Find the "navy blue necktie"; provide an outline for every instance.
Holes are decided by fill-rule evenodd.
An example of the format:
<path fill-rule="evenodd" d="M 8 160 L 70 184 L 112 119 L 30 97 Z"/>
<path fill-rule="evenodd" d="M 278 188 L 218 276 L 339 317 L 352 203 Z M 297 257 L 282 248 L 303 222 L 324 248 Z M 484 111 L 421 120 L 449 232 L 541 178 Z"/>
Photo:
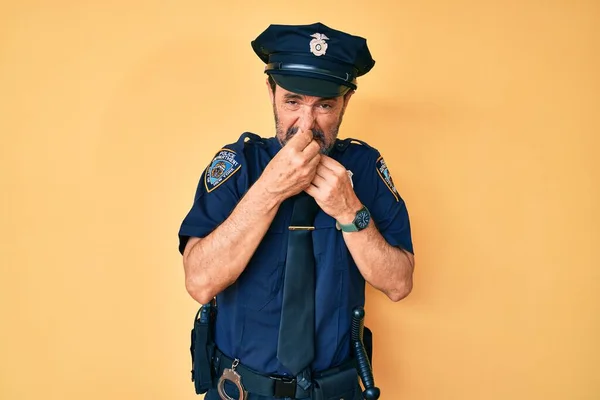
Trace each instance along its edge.
<path fill-rule="evenodd" d="M 312 232 L 314 220 L 319 208 L 315 201 L 311 196 L 302 193 L 295 197 L 289 233 L 282 306 L 277 353 L 277 359 L 295 376 L 308 367 L 314 358 L 315 310 L 315 263 L 312 239 Z"/>

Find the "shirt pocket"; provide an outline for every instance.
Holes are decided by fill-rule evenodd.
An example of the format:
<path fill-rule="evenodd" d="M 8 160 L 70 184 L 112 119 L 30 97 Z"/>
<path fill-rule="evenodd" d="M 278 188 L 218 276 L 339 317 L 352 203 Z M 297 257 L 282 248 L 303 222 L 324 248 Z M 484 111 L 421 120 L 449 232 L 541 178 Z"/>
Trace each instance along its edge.
<path fill-rule="evenodd" d="M 247 308 L 258 311 L 262 310 L 276 298 L 282 287 L 283 276 L 285 261 L 285 255 L 287 244 L 287 235 L 284 229 L 284 221 L 280 218 L 275 218 L 272 224 L 265 234 L 246 268 L 238 279 L 238 288 L 242 298 L 241 300 Z"/>
<path fill-rule="evenodd" d="M 347 268 L 347 248 L 341 231 L 336 228 L 336 220 L 323 212 L 320 212 L 314 222 L 315 229 L 313 232 L 313 244 L 315 257 L 319 268 L 331 269 L 338 270 Z"/>

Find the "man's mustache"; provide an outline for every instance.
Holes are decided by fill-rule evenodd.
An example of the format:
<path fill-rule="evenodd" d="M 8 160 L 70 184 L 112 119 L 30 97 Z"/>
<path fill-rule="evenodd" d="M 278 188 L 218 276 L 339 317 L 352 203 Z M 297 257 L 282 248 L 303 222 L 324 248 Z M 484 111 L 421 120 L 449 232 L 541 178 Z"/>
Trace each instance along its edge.
<path fill-rule="evenodd" d="M 316 128 L 315 128 L 311 130 L 313 134 L 313 138 L 322 143 L 325 143 L 325 137 L 324 132 Z M 297 127 L 289 127 L 286 133 L 286 142 L 290 140 L 298 131 L 299 127 L 295 126 Z"/>

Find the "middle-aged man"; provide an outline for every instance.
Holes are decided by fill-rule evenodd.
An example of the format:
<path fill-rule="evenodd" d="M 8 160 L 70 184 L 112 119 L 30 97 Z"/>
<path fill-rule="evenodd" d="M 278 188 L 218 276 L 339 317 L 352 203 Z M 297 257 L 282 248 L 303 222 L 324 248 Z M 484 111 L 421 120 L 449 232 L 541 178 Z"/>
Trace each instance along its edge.
<path fill-rule="evenodd" d="M 295 398 L 361 399 L 350 343 L 352 310 L 365 304 L 365 280 L 396 302 L 411 292 L 414 260 L 408 213 L 404 202 L 395 187 L 385 162 L 379 152 L 361 140 L 337 138 L 343 116 L 357 87 L 356 78 L 369 72 L 374 65 L 366 40 L 317 23 L 310 25 L 271 25 L 251 43 L 254 51 L 266 65 L 267 87 L 275 118 L 276 136 L 269 139 L 245 132 L 237 142 L 222 147 L 202 174 L 191 209 L 181 225 L 179 250 L 183 255 L 187 292 L 202 305 L 217 297 L 218 311 L 214 324 L 215 353 L 211 360 L 214 379 L 205 399 L 219 399 L 216 380 L 226 371 L 238 374 L 249 399 Z M 223 386 L 228 395 L 239 396 L 239 389 L 228 382 Z"/>

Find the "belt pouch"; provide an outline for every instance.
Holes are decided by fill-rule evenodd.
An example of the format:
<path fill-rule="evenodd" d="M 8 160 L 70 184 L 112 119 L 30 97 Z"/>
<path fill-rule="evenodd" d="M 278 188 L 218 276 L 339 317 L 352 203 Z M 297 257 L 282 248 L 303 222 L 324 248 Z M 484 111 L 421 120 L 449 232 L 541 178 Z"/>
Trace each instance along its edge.
<path fill-rule="evenodd" d="M 214 355 L 215 347 L 212 336 L 211 325 L 209 318 L 210 308 L 205 306 L 199 312 L 201 318 L 195 318 L 194 327 L 191 333 L 191 348 L 190 348 L 192 360 L 192 380 L 194 383 L 196 394 L 201 394 L 205 393 L 212 387 L 213 377 L 211 371 L 211 361 Z"/>
<path fill-rule="evenodd" d="M 327 374 L 319 377 L 313 378 L 313 400 L 338 400 L 342 399 L 351 400 L 360 398 L 357 393 L 359 389 L 357 371 L 353 368 L 349 368 L 332 374 Z"/>

